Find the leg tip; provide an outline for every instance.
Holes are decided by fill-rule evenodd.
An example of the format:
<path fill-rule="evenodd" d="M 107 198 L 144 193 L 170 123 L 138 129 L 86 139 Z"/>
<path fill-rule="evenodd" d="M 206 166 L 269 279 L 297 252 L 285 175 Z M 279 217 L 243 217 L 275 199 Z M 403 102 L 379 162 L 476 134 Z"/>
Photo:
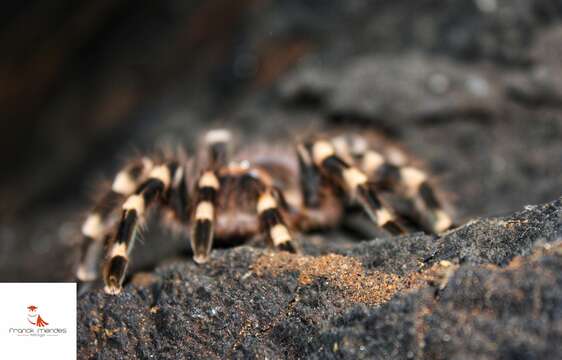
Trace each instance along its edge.
<path fill-rule="evenodd" d="M 114 285 L 106 285 L 104 288 L 104 292 L 109 295 L 117 295 L 121 293 L 122 289 L 122 287 Z"/>
<path fill-rule="evenodd" d="M 452 219 L 443 211 L 442 210 L 438 210 L 435 214 L 436 220 L 433 227 L 435 233 L 438 234 L 443 232 L 451 228 L 453 225 Z"/>
<path fill-rule="evenodd" d="M 392 235 L 402 235 L 406 233 L 406 231 L 403 227 L 403 226 L 396 222 L 392 220 L 387 222 L 381 227 L 384 229 L 389 233 Z"/>
<path fill-rule="evenodd" d="M 205 254 L 194 254 L 193 259 L 196 263 L 201 265 L 202 264 L 207 263 L 209 259 L 209 256 Z"/>
<path fill-rule="evenodd" d="M 292 241 L 287 241 L 277 246 L 277 249 L 281 251 L 286 251 L 290 253 L 296 254 L 299 252 L 295 246 Z"/>

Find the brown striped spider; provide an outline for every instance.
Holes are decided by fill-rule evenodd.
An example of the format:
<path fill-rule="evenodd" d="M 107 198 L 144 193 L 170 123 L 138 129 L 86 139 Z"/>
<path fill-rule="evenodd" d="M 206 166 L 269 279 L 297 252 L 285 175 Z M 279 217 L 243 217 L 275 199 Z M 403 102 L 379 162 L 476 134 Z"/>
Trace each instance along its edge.
<path fill-rule="evenodd" d="M 416 227 L 432 233 L 441 233 L 452 226 L 451 218 L 444 209 L 427 176 L 400 147 L 374 132 L 336 132 L 308 138 L 294 146 L 250 145 L 240 149 L 231 157 L 231 133 L 223 129 L 209 131 L 206 135 L 200 156 L 185 161 L 173 156 L 158 160 L 144 157 L 129 164 L 116 175 L 111 188 L 89 214 L 82 227 L 84 237 L 83 250 L 77 276 L 80 281 L 93 281 L 101 268 L 107 294 L 117 294 L 121 291 L 132 247 L 150 208 L 157 204 L 160 211 L 170 211 L 175 224 L 184 229 L 190 229 L 193 258 L 199 264 L 208 260 L 215 237 L 224 239 L 246 237 L 262 234 L 270 247 L 291 252 L 300 252 L 294 233 L 336 226 L 347 213 L 346 209 L 354 203 L 361 206 L 375 225 L 395 235 L 408 231 L 403 220 L 406 215 Z M 379 191 L 389 191 L 410 204 L 411 211 L 407 214 L 395 211 L 379 198 Z M 101 258 L 105 258 L 104 264 L 100 267 Z"/>

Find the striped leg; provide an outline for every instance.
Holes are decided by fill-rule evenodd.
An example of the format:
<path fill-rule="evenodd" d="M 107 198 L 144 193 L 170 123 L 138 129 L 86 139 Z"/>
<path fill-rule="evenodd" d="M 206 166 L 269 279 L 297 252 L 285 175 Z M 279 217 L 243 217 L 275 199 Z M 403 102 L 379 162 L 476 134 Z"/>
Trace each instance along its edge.
<path fill-rule="evenodd" d="M 362 162 L 362 168 L 369 174 L 373 174 L 383 186 L 392 190 L 412 201 L 415 207 L 416 216 L 422 224 L 435 234 L 440 233 L 450 228 L 453 224 L 450 216 L 444 211 L 440 202 L 435 194 L 435 192 L 428 180 L 428 176 L 420 169 L 412 166 L 400 166 L 389 163 L 382 155 L 375 151 L 369 150 L 363 155 Z"/>
<path fill-rule="evenodd" d="M 129 255 L 133 247 L 140 226 L 144 221 L 148 209 L 160 196 L 168 190 L 173 177 L 172 170 L 169 165 L 160 165 L 155 167 L 151 170 L 147 179 L 135 190 L 134 194 L 130 195 L 122 206 L 122 214 L 115 238 L 110 248 L 104 270 L 105 292 L 109 294 L 116 294 L 120 293 L 129 260 Z"/>
<path fill-rule="evenodd" d="M 91 212 L 81 227 L 83 236 L 80 261 L 76 275 L 79 281 L 86 282 L 95 280 L 98 276 L 104 245 L 108 236 L 109 230 L 113 227 L 115 219 L 114 214 L 118 206 L 120 206 L 127 196 L 133 193 L 138 184 L 145 178 L 147 173 L 151 170 L 153 163 L 149 158 L 144 158 L 139 162 L 128 166 L 119 172 L 114 179 L 111 190 L 106 193 Z"/>
<path fill-rule="evenodd" d="M 298 253 L 296 242 L 283 217 L 282 213 L 280 209 L 282 206 L 282 200 L 279 199 L 272 188 L 265 188 L 258 194 L 257 211 L 259 218 L 261 230 L 265 237 L 268 244 L 277 249 L 287 251 L 293 253 Z"/>
<path fill-rule="evenodd" d="M 356 199 L 373 221 L 380 227 L 394 234 L 399 234 L 405 231 L 396 221 L 395 215 L 382 204 L 376 193 L 375 185 L 368 181 L 367 175 L 354 166 L 350 165 L 336 154 L 335 148 L 329 141 L 321 140 L 311 144 L 312 158 L 316 166 L 329 178 L 345 189 L 348 194 L 351 198 Z"/>
<path fill-rule="evenodd" d="M 216 216 L 216 208 L 218 193 L 220 189 L 220 184 L 219 179 L 214 171 L 209 170 L 203 173 L 199 179 L 197 184 L 196 195 L 196 201 L 194 209 L 192 224 L 191 244 L 194 261 L 200 264 L 204 263 L 208 260 L 212 245 L 214 230 L 214 223 Z"/>
<path fill-rule="evenodd" d="M 399 175 L 398 192 L 402 194 L 413 201 L 417 214 L 420 219 L 432 232 L 437 234 L 447 230 L 453 225 L 451 217 L 445 212 L 436 196 L 433 188 L 428 181 L 427 176 L 424 172 L 417 168 L 409 166 L 399 168 Z"/>

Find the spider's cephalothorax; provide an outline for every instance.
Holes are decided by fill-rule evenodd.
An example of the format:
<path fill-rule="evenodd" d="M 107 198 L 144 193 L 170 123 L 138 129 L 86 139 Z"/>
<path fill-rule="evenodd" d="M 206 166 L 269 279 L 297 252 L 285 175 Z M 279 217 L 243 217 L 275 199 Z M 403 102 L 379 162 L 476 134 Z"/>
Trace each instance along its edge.
<path fill-rule="evenodd" d="M 169 211 L 175 223 L 182 228 L 191 230 L 191 245 L 196 263 L 207 262 L 215 236 L 223 239 L 246 237 L 261 234 L 271 247 L 297 253 L 300 248 L 294 233 L 315 229 L 332 227 L 344 217 L 346 205 L 359 204 L 377 226 L 393 234 L 406 232 L 402 215 L 406 215 L 420 228 L 433 233 L 440 233 L 452 225 L 451 218 L 444 210 L 425 172 L 412 164 L 412 159 L 396 145 L 371 132 L 361 133 L 341 132 L 308 138 L 294 146 L 248 145 L 230 157 L 231 132 L 222 129 L 209 131 L 204 138 L 203 155 L 191 160 L 182 160 L 178 157 L 156 160 L 145 157 L 131 163 L 116 175 L 111 188 L 92 211 L 82 226 L 84 238 L 82 257 L 76 276 L 82 281 L 91 281 L 97 277 L 104 251 L 103 277 L 106 292 L 112 294 L 120 293 L 135 238 L 152 205 L 159 204 L 159 209 Z M 380 200 L 379 191 L 390 191 L 409 204 L 410 214 L 397 213 Z"/>

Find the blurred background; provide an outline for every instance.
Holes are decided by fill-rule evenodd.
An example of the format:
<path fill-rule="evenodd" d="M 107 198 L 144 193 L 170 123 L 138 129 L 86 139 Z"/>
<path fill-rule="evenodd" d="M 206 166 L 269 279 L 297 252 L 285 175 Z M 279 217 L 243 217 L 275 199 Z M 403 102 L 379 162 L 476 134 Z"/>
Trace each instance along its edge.
<path fill-rule="evenodd" d="M 312 122 L 327 128 L 334 125 L 371 127 L 386 133 L 424 160 L 451 197 L 459 223 L 480 216 L 499 215 L 560 197 L 562 186 L 562 0 L 346 0 L 238 0 L 141 1 L 105 0 L 90 2 L 36 0 L 4 3 L 0 24 L 0 138 L 0 277 L 0 281 L 71 281 L 78 254 L 79 227 L 96 181 L 110 176 L 133 150 L 149 151 L 162 143 L 181 143 L 191 148 L 200 132 L 219 121 L 250 139 L 287 136 Z M 142 269 L 184 249 L 187 242 L 154 230 L 140 247 L 137 263 Z"/>

